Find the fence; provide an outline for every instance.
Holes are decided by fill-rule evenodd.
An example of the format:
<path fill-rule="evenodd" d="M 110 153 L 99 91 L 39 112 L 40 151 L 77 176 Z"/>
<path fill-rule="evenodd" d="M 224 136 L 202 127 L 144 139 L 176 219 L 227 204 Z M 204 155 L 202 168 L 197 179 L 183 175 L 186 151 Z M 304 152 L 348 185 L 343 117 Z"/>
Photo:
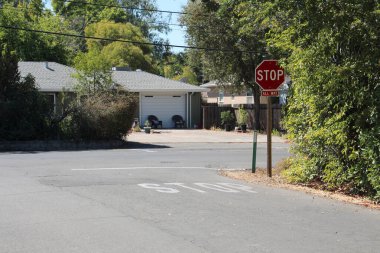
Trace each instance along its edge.
<path fill-rule="evenodd" d="M 221 127 L 221 121 L 220 116 L 221 112 L 225 111 L 229 111 L 234 112 L 235 116 L 237 115 L 238 108 L 226 107 L 220 107 L 216 105 L 203 105 L 202 108 L 203 128 L 209 129 L 213 127 Z M 281 123 L 282 117 L 282 106 L 278 104 L 272 104 L 272 123 L 273 129 L 276 129 L 282 132 L 283 128 Z M 267 123 L 267 104 L 260 104 L 260 120 L 259 118 L 260 125 L 260 130 L 265 130 Z M 244 108 L 248 112 L 249 120 L 248 127 L 252 129 L 256 122 L 255 115 L 255 109 L 250 104 Z"/>

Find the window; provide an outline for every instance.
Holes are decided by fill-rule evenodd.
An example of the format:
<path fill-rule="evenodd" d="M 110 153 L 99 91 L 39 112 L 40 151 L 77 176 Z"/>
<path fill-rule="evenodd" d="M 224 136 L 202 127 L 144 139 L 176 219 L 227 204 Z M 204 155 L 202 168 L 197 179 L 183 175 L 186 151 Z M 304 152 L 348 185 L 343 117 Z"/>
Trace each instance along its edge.
<path fill-rule="evenodd" d="M 44 94 L 44 95 L 49 106 L 49 110 L 50 108 L 55 114 L 56 110 L 56 98 L 54 93 L 50 93 L 48 94 Z"/>
<path fill-rule="evenodd" d="M 224 100 L 224 92 L 225 91 L 221 90 L 219 92 L 219 102 L 223 102 Z"/>

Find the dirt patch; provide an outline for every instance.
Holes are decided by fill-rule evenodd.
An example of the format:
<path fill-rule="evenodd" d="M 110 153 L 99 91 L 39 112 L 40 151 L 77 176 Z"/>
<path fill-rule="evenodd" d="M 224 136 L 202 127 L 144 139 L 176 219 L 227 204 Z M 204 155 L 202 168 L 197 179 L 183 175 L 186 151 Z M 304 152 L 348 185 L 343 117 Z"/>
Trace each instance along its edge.
<path fill-rule="evenodd" d="M 312 188 L 307 186 L 299 185 L 295 185 L 287 183 L 279 174 L 274 171 L 272 178 L 267 177 L 266 170 L 262 169 L 258 169 L 255 174 L 248 170 L 229 171 L 221 170 L 220 173 L 222 175 L 231 178 L 245 181 L 251 183 L 263 184 L 268 186 L 282 188 L 299 191 L 306 192 L 306 193 L 322 197 L 326 197 L 332 199 L 358 205 L 363 206 L 374 209 L 380 210 L 380 204 L 376 204 L 372 201 L 358 196 L 349 196 L 341 193 L 328 191 Z"/>

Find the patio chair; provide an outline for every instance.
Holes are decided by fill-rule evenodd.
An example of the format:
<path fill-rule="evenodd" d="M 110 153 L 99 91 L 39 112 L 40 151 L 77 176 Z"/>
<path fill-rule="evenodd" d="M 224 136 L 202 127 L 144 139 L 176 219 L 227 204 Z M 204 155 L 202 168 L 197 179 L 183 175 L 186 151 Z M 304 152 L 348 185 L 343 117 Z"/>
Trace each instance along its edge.
<path fill-rule="evenodd" d="M 150 122 L 152 128 L 162 128 L 162 121 L 158 120 L 158 118 L 157 117 L 153 115 L 149 115 L 148 117 L 148 121 Z"/>
<path fill-rule="evenodd" d="M 177 128 L 185 128 L 185 122 L 182 117 L 183 116 L 178 115 L 174 115 L 172 118 L 172 120 L 174 123 L 174 127 Z"/>

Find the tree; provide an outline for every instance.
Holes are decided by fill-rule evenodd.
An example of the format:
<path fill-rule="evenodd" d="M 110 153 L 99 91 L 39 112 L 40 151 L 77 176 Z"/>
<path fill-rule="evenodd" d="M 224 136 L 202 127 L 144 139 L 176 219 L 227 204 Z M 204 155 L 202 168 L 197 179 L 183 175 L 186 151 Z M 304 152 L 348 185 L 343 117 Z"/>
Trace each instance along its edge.
<path fill-rule="evenodd" d="M 119 23 L 130 23 L 140 28 L 145 37 L 152 39 L 154 38 L 153 30 L 158 31 L 163 31 L 167 30 L 167 25 L 159 22 L 161 15 L 149 10 L 155 10 L 156 8 L 154 1 L 150 0 L 104 0 L 97 0 L 77 1 L 67 2 L 60 0 L 52 0 L 52 5 L 55 12 L 70 20 L 74 20 L 80 24 L 77 28 L 83 31 L 88 25 L 102 21 L 107 21 Z M 155 22 L 154 26 L 151 25 Z"/>
<path fill-rule="evenodd" d="M 107 60 L 100 51 L 94 49 L 87 53 L 79 53 L 75 59 L 75 67 L 77 72 L 74 77 L 77 78 L 78 82 L 74 87 L 76 91 L 79 96 L 86 95 L 93 95 L 99 92 L 106 91 L 110 89 L 112 85 L 111 67 L 111 63 L 107 61 Z"/>
<path fill-rule="evenodd" d="M 152 46 L 148 45 L 148 40 L 145 39 L 139 28 L 129 23 L 125 24 L 108 22 L 100 22 L 88 26 L 86 29 L 86 36 L 104 37 L 111 39 L 132 41 L 137 43 L 129 43 L 114 41 L 87 40 L 88 51 L 100 52 L 103 58 L 113 66 L 128 66 L 133 69 L 141 69 L 150 72 L 157 72 L 154 66 L 152 55 Z"/>
<path fill-rule="evenodd" d="M 283 64 L 293 81 L 286 122 L 286 126 L 290 136 L 294 141 L 292 165 L 287 174 L 291 180 L 306 182 L 316 180 L 324 183 L 331 189 L 343 189 L 351 193 L 369 195 L 380 201 L 380 81 L 379 67 L 380 51 L 379 47 L 380 25 L 380 2 L 375 0 L 351 1 L 307 1 L 303 2 L 292 0 L 290 1 L 279 1 L 272 5 L 271 12 L 279 15 L 270 17 L 272 26 L 267 38 L 274 52 L 283 57 Z"/>
<path fill-rule="evenodd" d="M 65 64 L 70 63 L 78 48 L 76 45 L 78 44 L 78 40 L 73 38 L 40 33 L 32 31 L 27 31 L 19 30 L 16 28 L 25 28 L 33 30 L 46 30 L 54 32 L 73 33 L 68 27 L 68 23 L 63 21 L 58 17 L 54 16 L 49 12 L 44 12 L 35 17 L 29 12 L 29 8 L 14 7 L 6 3 L 1 10 L 0 8 L 0 25 L 11 27 L 15 27 L 16 29 L 4 28 L 0 27 L 0 42 L 6 43 L 17 55 L 21 60 L 28 61 L 46 61 L 46 60 L 59 62 Z"/>
<path fill-rule="evenodd" d="M 0 44 L 0 140 L 25 140 L 46 138 L 49 133 L 48 119 L 51 111 L 48 106 L 47 102 L 38 91 L 34 81 L 34 78 L 30 75 L 22 79 L 18 71 L 18 60 L 14 53 L 11 53 L 8 47 L 3 44 Z"/>
<path fill-rule="evenodd" d="M 162 66 L 163 66 L 161 70 L 163 76 L 164 76 L 171 79 L 177 80 L 181 80 L 194 85 L 201 83 L 201 80 L 198 80 L 198 77 L 193 67 L 189 65 L 188 60 L 187 53 L 183 52 L 177 54 L 169 53 L 165 56 L 165 60 L 161 62 Z"/>
<path fill-rule="evenodd" d="M 213 80 L 217 80 L 221 83 L 230 83 L 236 86 L 237 89 L 245 87 L 253 90 L 254 96 L 256 117 L 255 128 L 260 129 L 259 119 L 260 113 L 259 107 L 260 95 L 259 86 L 255 83 L 254 70 L 256 65 L 268 56 L 265 40 L 265 33 L 268 28 L 261 26 L 256 26 L 257 22 L 252 24 L 250 22 L 258 17 L 247 18 L 248 12 L 254 10 L 254 15 L 258 15 L 257 6 L 260 1 L 242 1 L 244 0 L 230 1 L 229 0 L 221 1 L 205 0 L 203 1 L 196 0 L 188 3 L 184 11 L 191 15 L 184 15 L 181 22 L 188 27 L 188 42 L 190 46 L 206 48 L 212 48 L 218 50 L 190 51 L 190 60 L 201 63 L 195 63 L 195 65 L 201 65 L 206 79 Z M 251 24 L 254 27 L 248 33 L 248 28 Z"/>

